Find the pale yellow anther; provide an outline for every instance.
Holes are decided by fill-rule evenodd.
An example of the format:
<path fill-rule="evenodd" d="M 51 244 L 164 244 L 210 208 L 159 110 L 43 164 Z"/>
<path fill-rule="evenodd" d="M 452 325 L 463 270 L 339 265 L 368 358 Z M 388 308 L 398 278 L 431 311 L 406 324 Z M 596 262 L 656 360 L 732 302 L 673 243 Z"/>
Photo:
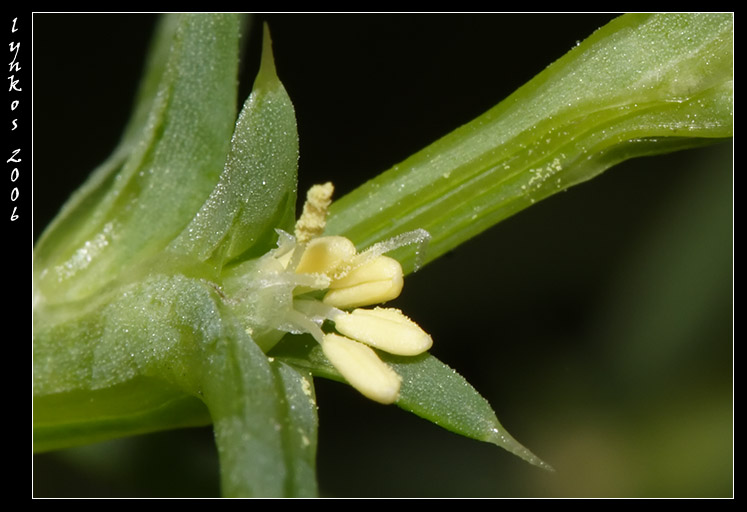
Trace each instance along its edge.
<path fill-rule="evenodd" d="M 352 386 L 365 396 L 375 401 L 385 404 L 393 403 L 398 399 L 401 382 L 401 378 L 394 370 L 381 360 L 371 348 L 348 338 L 334 334 L 326 334 L 323 339 L 322 348 L 325 355 L 332 364 Z"/>
<path fill-rule="evenodd" d="M 342 266 L 349 260 L 355 256 L 356 252 L 355 246 L 349 239 L 339 236 L 326 236 L 312 239 L 308 244 L 305 249 L 296 268 L 296 273 L 319 273 L 331 276 Z"/>
<path fill-rule="evenodd" d="M 395 260 L 386 256 L 380 256 L 352 270 L 339 279 L 334 279 L 330 285 L 330 289 L 324 298 L 323 302 L 334 307 L 349 309 L 357 307 L 382 303 L 398 297 L 403 287 L 403 272 L 400 264 Z"/>
<path fill-rule="evenodd" d="M 416 323 L 402 313 L 399 309 L 389 308 L 376 308 L 371 310 L 357 309 L 350 313 L 342 313 L 334 318 L 336 330 L 348 337 L 395 355 L 412 356 L 420 354 L 430 349 L 432 345 L 432 338 Z"/>

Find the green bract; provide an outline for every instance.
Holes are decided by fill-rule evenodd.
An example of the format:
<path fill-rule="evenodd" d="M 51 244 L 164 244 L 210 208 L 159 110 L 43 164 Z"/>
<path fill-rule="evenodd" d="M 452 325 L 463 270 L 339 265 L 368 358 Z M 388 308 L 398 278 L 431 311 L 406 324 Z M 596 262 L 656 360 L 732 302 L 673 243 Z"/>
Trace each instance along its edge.
<path fill-rule="evenodd" d="M 315 473 L 317 422 L 313 376 L 345 381 L 308 336 L 285 335 L 284 319 L 293 306 L 293 283 L 267 285 L 264 255 L 276 247 L 279 229 L 292 233 L 295 217 L 298 140 L 292 103 L 276 75 L 267 31 L 261 66 L 251 93 L 237 117 L 235 108 L 240 21 L 235 15 L 177 15 L 163 17 L 130 125 L 116 151 L 71 198 L 40 239 L 34 251 L 34 446 L 40 451 L 177 427 L 213 424 L 220 458 L 222 490 L 225 496 L 313 496 L 317 493 Z M 344 235 L 362 249 L 410 230 L 425 229 L 432 235 L 429 246 L 408 245 L 391 253 L 410 272 L 420 249 L 427 263 L 525 207 L 598 174 L 626 158 L 672 151 L 730 137 L 733 130 L 733 15 L 624 15 L 600 30 L 491 110 L 332 204 L 326 234 Z M 460 435 L 496 444 L 541 467 L 549 467 L 508 435 L 487 402 L 460 375 L 428 353 L 412 357 L 381 355 L 403 380 L 397 405 Z"/>

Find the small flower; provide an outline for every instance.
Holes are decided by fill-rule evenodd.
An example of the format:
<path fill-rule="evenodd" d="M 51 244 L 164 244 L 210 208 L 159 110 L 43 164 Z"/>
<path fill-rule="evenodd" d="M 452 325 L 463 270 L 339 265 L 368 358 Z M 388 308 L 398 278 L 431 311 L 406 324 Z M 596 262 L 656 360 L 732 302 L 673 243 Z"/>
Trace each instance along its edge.
<path fill-rule="evenodd" d="M 403 271 L 399 262 L 382 254 L 402 245 L 427 242 L 429 235 L 423 230 L 406 233 L 358 253 L 350 240 L 340 236 L 319 236 L 323 230 L 332 191 L 332 184 L 312 186 L 308 194 L 304 212 L 297 222 L 294 236 L 280 231 L 279 247 L 268 255 L 278 262 L 286 277 L 278 280 L 292 283 L 293 307 L 284 317 L 280 330 L 297 333 L 309 333 L 319 342 L 326 357 L 348 382 L 365 396 L 380 403 L 394 403 L 399 397 L 401 378 L 391 367 L 382 361 L 371 347 L 396 355 L 413 356 L 427 351 L 432 345 L 431 337 L 398 309 L 388 308 L 361 309 L 395 299 L 403 288 Z M 324 332 L 325 321 L 333 323 L 337 332 Z M 297 277 L 287 277 L 291 273 Z"/>

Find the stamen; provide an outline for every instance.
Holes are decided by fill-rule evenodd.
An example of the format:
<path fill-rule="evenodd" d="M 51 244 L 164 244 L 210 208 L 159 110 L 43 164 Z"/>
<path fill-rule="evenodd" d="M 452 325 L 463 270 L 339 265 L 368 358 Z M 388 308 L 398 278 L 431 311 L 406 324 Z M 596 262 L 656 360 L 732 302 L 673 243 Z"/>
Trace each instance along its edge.
<path fill-rule="evenodd" d="M 355 256 L 356 250 L 354 245 L 349 239 L 339 236 L 326 236 L 312 239 L 306 246 L 295 269 L 296 273 L 320 273 L 332 276 L 336 273 L 338 269 Z"/>
<path fill-rule="evenodd" d="M 326 334 L 321 345 L 325 355 L 333 365 L 351 385 L 365 396 L 382 404 L 389 404 L 398 400 L 401 383 L 401 378 L 394 370 L 381 360 L 370 347 L 336 334 Z"/>
<path fill-rule="evenodd" d="M 403 286 L 403 271 L 398 261 L 385 256 L 379 256 L 378 258 L 355 268 L 339 279 L 333 279 L 330 285 L 330 289 L 323 299 L 324 303 L 340 308 L 347 309 L 386 302 L 399 296 Z"/>
<path fill-rule="evenodd" d="M 372 310 L 357 309 L 350 313 L 341 312 L 333 318 L 336 330 L 348 337 L 395 355 L 412 356 L 418 355 L 430 349 L 432 345 L 432 338 L 417 324 L 402 313 L 399 309 L 389 308 L 376 308 Z"/>

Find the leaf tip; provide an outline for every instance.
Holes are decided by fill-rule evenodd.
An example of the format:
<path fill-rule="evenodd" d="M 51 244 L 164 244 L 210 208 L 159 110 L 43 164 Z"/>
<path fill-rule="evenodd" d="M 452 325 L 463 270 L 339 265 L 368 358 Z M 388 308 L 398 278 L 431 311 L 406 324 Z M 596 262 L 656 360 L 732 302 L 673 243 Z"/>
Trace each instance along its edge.
<path fill-rule="evenodd" d="M 485 440 L 508 451 L 529 463 L 547 471 L 554 472 L 554 468 L 535 455 L 515 439 L 503 428 L 491 428 L 490 433 Z"/>
<path fill-rule="evenodd" d="M 256 80 L 276 78 L 276 71 L 272 49 L 272 41 L 268 24 L 264 21 L 263 28 L 263 38 L 262 53 L 260 69 Z"/>

